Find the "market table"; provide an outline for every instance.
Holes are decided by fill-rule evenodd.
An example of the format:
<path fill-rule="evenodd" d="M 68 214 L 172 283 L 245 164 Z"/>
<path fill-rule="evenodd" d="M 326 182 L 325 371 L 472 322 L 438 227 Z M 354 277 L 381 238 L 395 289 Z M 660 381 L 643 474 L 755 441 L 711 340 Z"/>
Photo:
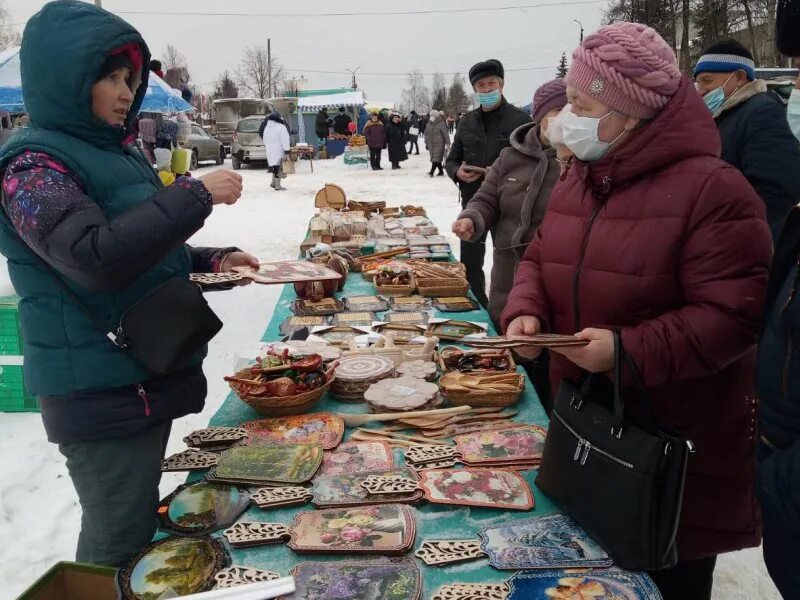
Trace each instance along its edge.
<path fill-rule="evenodd" d="M 484 527 L 556 512 L 555 506 L 534 486 L 535 471 L 523 472 L 534 493 L 535 507 L 529 511 L 506 511 L 482 508 L 452 507 L 423 503 L 414 509 L 417 528 L 415 551 L 423 541 L 435 539 L 477 539 L 477 531 Z M 423 598 L 429 598 L 443 585 L 453 583 L 502 583 L 513 575 L 514 571 L 498 571 L 488 565 L 488 561 L 484 560 L 445 567 L 428 567 L 420 559 L 415 559 L 423 574 Z M 285 575 L 298 563 L 306 561 L 339 561 L 349 559 L 346 555 L 298 555 L 282 544 L 245 549 L 231 549 L 233 564 L 272 570 Z M 211 426 L 236 426 L 244 422 L 263 417 L 231 393 L 210 421 Z M 514 421 L 546 425 L 548 421 L 532 385 L 527 380 L 523 398 L 513 407 L 519 411 Z M 296 296 L 292 285 L 286 285 L 261 341 L 276 341 L 280 339 L 279 326 L 291 313 L 290 306 Z M 313 510 L 313 505 L 265 510 L 253 506 L 238 520 L 292 523 L 294 515 L 302 511 Z M 310 412 L 364 412 L 365 405 L 341 403 L 326 394 Z M 343 296 L 375 293 L 374 286 L 358 273 L 352 273 L 348 276 Z M 477 311 L 457 313 L 442 313 L 434 310 L 434 316 L 445 316 L 456 319 L 488 323 L 493 334 L 489 314 L 483 309 Z M 395 450 L 396 464 L 402 464 L 402 451 Z M 378 557 L 365 555 L 364 560 Z"/>
<path fill-rule="evenodd" d="M 314 168 L 313 161 L 316 150 L 313 146 L 294 146 L 290 148 L 290 158 L 293 163 L 299 162 L 299 160 L 304 159 L 308 160 L 310 164 L 311 173 L 314 173 Z"/>

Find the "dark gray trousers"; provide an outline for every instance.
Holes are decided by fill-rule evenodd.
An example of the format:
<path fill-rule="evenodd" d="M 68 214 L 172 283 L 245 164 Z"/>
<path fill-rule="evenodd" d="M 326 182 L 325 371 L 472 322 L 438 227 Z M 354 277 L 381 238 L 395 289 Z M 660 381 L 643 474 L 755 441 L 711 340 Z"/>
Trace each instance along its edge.
<path fill-rule="evenodd" d="M 159 500 L 158 486 L 161 478 L 161 468 L 171 427 L 170 420 L 133 437 L 63 444 L 59 445 L 60 452 L 66 457 L 68 471 L 78 495 L 82 510 L 81 531 L 79 537 L 76 558 L 77 562 L 122 567 L 143 548 L 150 543 L 158 524 L 156 513 Z"/>

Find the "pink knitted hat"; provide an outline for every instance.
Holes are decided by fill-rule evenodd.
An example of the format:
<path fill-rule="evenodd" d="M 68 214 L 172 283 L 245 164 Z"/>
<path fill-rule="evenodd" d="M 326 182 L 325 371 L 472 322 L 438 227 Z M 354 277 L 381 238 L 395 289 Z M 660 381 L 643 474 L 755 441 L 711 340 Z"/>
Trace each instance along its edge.
<path fill-rule="evenodd" d="M 573 53 L 571 66 L 565 79 L 567 85 L 574 87 L 621 113 L 640 118 L 654 118 L 677 91 L 681 80 L 681 75 L 675 55 L 663 38 L 653 28 L 637 23 L 619 22 L 601 28 L 587 37 Z"/>

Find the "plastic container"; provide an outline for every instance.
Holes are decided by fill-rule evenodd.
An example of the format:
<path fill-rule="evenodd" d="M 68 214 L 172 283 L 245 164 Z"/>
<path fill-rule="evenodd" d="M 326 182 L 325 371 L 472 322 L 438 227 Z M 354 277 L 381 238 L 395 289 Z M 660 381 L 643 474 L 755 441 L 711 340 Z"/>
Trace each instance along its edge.
<path fill-rule="evenodd" d="M 0 355 L 22 355 L 22 338 L 19 325 L 18 296 L 6 296 L 0 298 Z"/>
<path fill-rule="evenodd" d="M 39 412 L 40 408 L 36 397 L 29 393 L 24 382 L 22 356 L 3 356 L 1 362 L 7 364 L 0 364 L 0 412 Z"/>

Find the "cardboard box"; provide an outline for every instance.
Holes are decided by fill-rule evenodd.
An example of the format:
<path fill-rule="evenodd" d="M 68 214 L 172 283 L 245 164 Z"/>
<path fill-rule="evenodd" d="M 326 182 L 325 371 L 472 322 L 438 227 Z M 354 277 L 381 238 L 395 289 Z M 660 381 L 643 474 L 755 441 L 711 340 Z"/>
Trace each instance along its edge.
<path fill-rule="evenodd" d="M 50 569 L 16 600 L 117 600 L 118 596 L 115 584 L 116 569 L 108 567 L 67 562 L 59 562 Z"/>

